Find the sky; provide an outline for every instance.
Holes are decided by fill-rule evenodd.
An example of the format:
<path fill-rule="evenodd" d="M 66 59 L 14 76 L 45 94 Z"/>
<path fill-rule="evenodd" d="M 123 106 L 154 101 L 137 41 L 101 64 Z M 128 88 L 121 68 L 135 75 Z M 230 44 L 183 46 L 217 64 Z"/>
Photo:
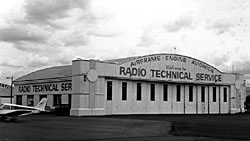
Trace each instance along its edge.
<path fill-rule="evenodd" d="M 235 72 L 245 74 L 248 83 L 250 84 L 250 45 L 250 0 L 139 0 L 8 0 L 6 1 L 0 1 L 0 83 L 4 83 L 8 84 L 11 82 L 6 77 L 12 76 L 16 79 L 26 74 L 45 68 L 55 66 L 70 65 L 74 59 L 78 58 L 87 59 L 95 59 L 104 60 L 160 53 L 175 53 L 195 58 L 205 62 L 217 68 L 223 72 Z"/>

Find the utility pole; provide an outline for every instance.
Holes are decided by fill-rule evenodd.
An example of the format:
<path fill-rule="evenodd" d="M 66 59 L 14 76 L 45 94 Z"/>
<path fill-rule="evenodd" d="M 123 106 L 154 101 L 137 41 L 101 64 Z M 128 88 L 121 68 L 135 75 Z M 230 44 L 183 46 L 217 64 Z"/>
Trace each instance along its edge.
<path fill-rule="evenodd" d="M 7 77 L 7 79 L 11 79 L 11 88 L 10 93 L 11 97 L 10 102 L 12 104 L 13 90 L 13 76 L 9 77 Z"/>

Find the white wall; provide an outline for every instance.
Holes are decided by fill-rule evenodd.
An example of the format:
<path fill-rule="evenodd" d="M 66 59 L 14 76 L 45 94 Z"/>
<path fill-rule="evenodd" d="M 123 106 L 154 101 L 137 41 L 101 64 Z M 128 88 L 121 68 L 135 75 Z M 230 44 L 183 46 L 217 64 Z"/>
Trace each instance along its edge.
<path fill-rule="evenodd" d="M 0 104 L 3 103 L 10 103 L 10 98 L 6 98 L 0 97 Z M 13 98 L 12 100 L 14 100 Z"/>
<path fill-rule="evenodd" d="M 117 80 L 112 80 L 110 79 L 106 81 L 112 81 L 112 91 L 113 89 L 112 101 L 106 101 L 107 106 L 106 107 L 106 114 L 110 115 L 111 114 L 171 114 L 210 114 L 229 113 L 229 86 L 219 86 L 213 85 L 209 86 L 201 85 L 193 85 L 193 100 L 191 103 L 189 100 L 189 84 L 178 84 L 156 83 L 135 81 Z M 122 100 L 122 82 L 127 82 L 127 100 Z M 137 83 L 142 83 L 142 92 L 141 101 L 136 100 L 137 90 Z M 155 84 L 155 101 L 150 101 L 150 84 Z M 163 101 L 163 85 L 168 84 L 168 101 Z M 176 99 L 176 95 L 177 85 L 181 85 L 181 101 L 177 102 Z M 201 87 L 205 87 L 205 102 L 201 102 Z M 216 102 L 213 102 L 213 87 L 216 87 Z M 227 100 L 228 101 L 224 102 L 224 88 L 227 88 Z M 107 95 L 105 93 L 105 100 Z"/>

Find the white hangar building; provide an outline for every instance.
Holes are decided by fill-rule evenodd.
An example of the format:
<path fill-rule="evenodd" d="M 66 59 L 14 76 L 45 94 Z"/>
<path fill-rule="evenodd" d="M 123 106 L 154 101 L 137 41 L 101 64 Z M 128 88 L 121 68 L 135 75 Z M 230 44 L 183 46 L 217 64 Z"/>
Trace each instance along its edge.
<path fill-rule="evenodd" d="M 15 99 L 17 104 L 35 105 L 42 97 L 48 97 L 48 106 L 54 106 L 58 104 L 71 104 L 70 115 L 75 116 L 100 115 L 137 114 L 222 114 L 240 112 L 244 107 L 244 103 L 246 95 L 244 77 L 242 74 L 230 73 L 224 73 L 212 66 L 204 62 L 191 57 L 175 54 L 154 54 L 144 56 L 124 58 L 107 61 L 77 59 L 72 61 L 72 65 L 68 66 L 54 67 L 37 71 L 24 76 L 14 81 L 15 87 Z"/>

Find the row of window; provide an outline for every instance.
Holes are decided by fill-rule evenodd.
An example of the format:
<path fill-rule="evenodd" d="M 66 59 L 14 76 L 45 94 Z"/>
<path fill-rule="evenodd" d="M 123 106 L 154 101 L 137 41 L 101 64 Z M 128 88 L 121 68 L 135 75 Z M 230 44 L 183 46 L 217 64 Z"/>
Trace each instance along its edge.
<path fill-rule="evenodd" d="M 61 104 L 62 99 L 62 95 L 60 94 L 54 94 L 53 97 L 53 106 L 56 106 Z M 27 95 L 27 106 L 34 106 L 34 95 Z M 22 95 L 16 95 L 16 104 L 22 105 Z M 47 95 L 39 95 L 39 101 L 43 98 L 47 98 Z M 71 102 L 71 95 L 67 95 L 69 96 L 68 102 L 69 100 L 69 105 Z"/>
<path fill-rule="evenodd" d="M 112 81 L 107 81 L 107 100 L 112 100 Z M 141 83 L 137 83 L 137 87 L 136 98 L 137 101 L 141 101 L 142 97 L 142 85 Z M 127 82 L 122 82 L 122 100 L 127 100 Z M 151 101 L 155 101 L 155 84 L 151 84 L 150 87 L 150 99 Z M 163 101 L 168 101 L 168 86 L 169 85 L 165 84 L 163 86 Z M 181 101 L 181 85 L 177 85 L 176 90 L 176 101 L 179 102 Z M 189 86 L 189 102 L 193 102 L 193 86 Z M 203 85 L 201 88 L 201 102 L 205 102 L 205 88 Z M 227 102 L 227 89 L 225 86 L 223 89 L 223 101 L 226 102 Z M 217 98 L 217 94 L 216 87 L 213 87 L 213 102 L 216 102 Z"/>

